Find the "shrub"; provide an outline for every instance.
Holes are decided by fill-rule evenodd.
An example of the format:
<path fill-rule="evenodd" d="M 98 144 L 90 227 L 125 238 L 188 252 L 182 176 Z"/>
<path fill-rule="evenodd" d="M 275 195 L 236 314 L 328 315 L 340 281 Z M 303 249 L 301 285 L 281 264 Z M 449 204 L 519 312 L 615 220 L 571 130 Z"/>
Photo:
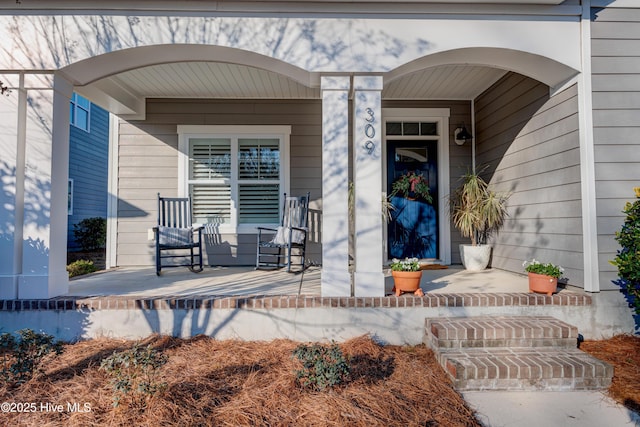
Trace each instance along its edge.
<path fill-rule="evenodd" d="M 106 219 L 99 217 L 85 218 L 77 224 L 74 224 L 74 235 L 76 240 L 81 247 L 83 251 L 94 251 L 98 249 L 103 248 L 106 242 Z"/>
<path fill-rule="evenodd" d="M 39 369 L 41 360 L 48 354 L 53 352 L 57 355 L 61 354 L 63 350 L 62 343 L 54 340 L 52 335 L 41 333 L 37 333 L 30 329 L 22 329 L 17 332 L 17 336 L 10 333 L 4 333 L 0 335 L 0 353 L 2 356 L 1 362 L 2 364 L 0 373 L 4 382 L 15 384 L 20 384 L 25 382 L 32 378 Z"/>
<path fill-rule="evenodd" d="M 317 391 L 321 391 L 328 387 L 333 387 L 349 380 L 350 376 L 350 367 L 342 351 L 338 345 L 334 343 L 330 346 L 324 346 L 320 344 L 314 344 L 310 346 L 304 344 L 300 345 L 294 350 L 293 355 L 303 364 L 303 369 L 296 371 L 296 378 L 299 384 L 303 387 L 307 387 Z"/>
<path fill-rule="evenodd" d="M 70 278 L 94 272 L 99 269 L 94 265 L 93 261 L 83 260 L 78 260 L 66 266 Z"/>
<path fill-rule="evenodd" d="M 151 397 L 166 388 L 166 383 L 158 382 L 157 379 L 159 368 L 167 362 L 168 357 L 150 346 L 142 347 L 136 344 L 132 349 L 119 352 L 115 352 L 110 356 L 102 361 L 100 368 L 112 377 L 113 399 L 113 405 L 118 406 L 123 396 L 132 396 L 132 400 L 137 401 L 144 406 L 147 398 Z"/>
<path fill-rule="evenodd" d="M 636 315 L 640 315 L 640 187 L 634 188 L 637 200 L 633 203 L 627 202 L 623 210 L 626 215 L 626 218 L 620 231 L 616 232 L 616 241 L 621 245 L 621 249 L 618 250 L 615 259 L 610 262 L 618 268 L 619 280 L 614 282 L 621 287 L 632 307 L 634 307 Z"/>

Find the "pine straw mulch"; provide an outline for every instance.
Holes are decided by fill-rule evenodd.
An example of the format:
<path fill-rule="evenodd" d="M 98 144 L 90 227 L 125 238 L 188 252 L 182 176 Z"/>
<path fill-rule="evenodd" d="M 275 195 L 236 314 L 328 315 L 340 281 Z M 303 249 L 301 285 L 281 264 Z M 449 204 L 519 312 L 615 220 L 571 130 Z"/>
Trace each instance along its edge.
<path fill-rule="evenodd" d="M 211 425 L 250 426 L 480 426 L 473 412 L 455 390 L 429 349 L 424 346 L 380 346 L 366 336 L 354 339 L 339 345 L 349 358 L 352 378 L 349 383 L 329 391 L 315 392 L 297 387 L 294 372 L 302 367 L 291 354 L 299 343 L 286 340 L 266 342 L 220 341 L 205 337 L 186 339 L 153 336 L 144 341 L 165 352 L 169 357 L 168 362 L 161 368 L 159 381 L 166 382 L 166 390 L 143 403 L 125 399 L 116 409 L 112 404 L 112 391 L 108 376 L 98 368 L 102 359 L 117 351 L 131 348 L 135 342 L 112 339 L 96 339 L 65 346 L 65 352 L 56 358 L 47 356 L 42 374 L 15 389 L 0 388 L 0 402 L 33 402 L 65 405 L 65 409 L 60 413 L 40 411 L 33 413 L 0 413 L 0 425 L 77 426 L 206 426 Z M 67 403 L 90 404 L 90 412 L 67 412 L 66 407 Z"/>
<path fill-rule="evenodd" d="M 609 339 L 593 341 L 585 341 L 580 345 L 580 349 L 599 359 L 609 363 L 614 366 L 614 375 L 612 383 L 608 390 L 608 394 L 615 400 L 633 411 L 640 413 L 640 336 L 636 336 L 624 334 L 615 336 Z"/>

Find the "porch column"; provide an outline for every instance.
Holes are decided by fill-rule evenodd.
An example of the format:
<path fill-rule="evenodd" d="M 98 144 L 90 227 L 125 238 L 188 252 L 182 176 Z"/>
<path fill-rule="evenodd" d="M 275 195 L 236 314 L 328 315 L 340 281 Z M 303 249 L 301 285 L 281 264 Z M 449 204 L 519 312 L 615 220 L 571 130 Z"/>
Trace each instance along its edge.
<path fill-rule="evenodd" d="M 598 238 L 595 160 L 593 113 L 592 93 L 591 40 L 591 1 L 583 1 L 583 11 L 581 23 L 582 53 L 582 72 L 578 77 L 578 107 L 580 150 L 580 160 L 582 215 L 584 279 L 584 290 L 588 292 L 600 292 L 600 276 Z"/>
<path fill-rule="evenodd" d="M 0 188 L 0 299 L 15 299 L 17 295 L 18 274 L 21 270 L 21 248 L 22 198 L 24 178 L 24 149 L 26 114 L 26 92 L 24 88 L 24 74 L 3 74 L 2 84 L 11 89 L 11 93 L 0 97 L 0 115 L 3 119 L 2 131 L 0 134 Z"/>
<path fill-rule="evenodd" d="M 348 175 L 348 97 L 350 86 L 350 77 L 321 77 L 322 103 L 322 230 L 322 257 L 321 296 L 351 296 L 351 289 L 349 266 L 349 252 Z"/>
<path fill-rule="evenodd" d="M 25 124 L 23 194 L 17 196 L 16 205 L 23 203 L 23 215 L 16 220 L 16 230 L 21 229 L 20 241 L 16 242 L 21 251 L 21 269 L 18 273 L 17 299 L 37 299 L 54 297 L 68 292 L 68 275 L 66 271 L 68 167 L 69 151 L 69 101 L 74 87 L 66 80 L 58 76 L 46 76 L 27 76 L 33 80 L 32 89 L 28 89 L 28 96 L 31 101 Z M 48 88 L 42 86 L 42 82 L 52 81 L 52 87 Z"/>
<path fill-rule="evenodd" d="M 355 203 L 355 273 L 354 278 L 355 296 L 385 296 L 384 277 L 382 270 L 383 256 L 382 185 L 381 93 L 383 86 L 382 76 L 355 76 L 354 81 L 354 114 L 353 139 Z"/>

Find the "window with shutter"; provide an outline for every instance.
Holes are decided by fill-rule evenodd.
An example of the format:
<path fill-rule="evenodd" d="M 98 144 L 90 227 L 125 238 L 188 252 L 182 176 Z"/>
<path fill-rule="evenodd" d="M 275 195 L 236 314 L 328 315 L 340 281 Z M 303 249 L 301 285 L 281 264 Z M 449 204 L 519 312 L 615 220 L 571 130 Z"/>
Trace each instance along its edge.
<path fill-rule="evenodd" d="M 267 225 L 272 226 L 278 224 L 280 219 L 281 199 L 288 186 L 288 146 L 290 131 L 290 126 L 250 126 L 246 127 L 224 126 L 179 126 L 180 142 L 180 183 L 181 192 L 190 194 L 193 202 L 193 222 L 203 224 L 216 224 L 215 229 L 221 232 L 254 233 L 256 226 Z"/>

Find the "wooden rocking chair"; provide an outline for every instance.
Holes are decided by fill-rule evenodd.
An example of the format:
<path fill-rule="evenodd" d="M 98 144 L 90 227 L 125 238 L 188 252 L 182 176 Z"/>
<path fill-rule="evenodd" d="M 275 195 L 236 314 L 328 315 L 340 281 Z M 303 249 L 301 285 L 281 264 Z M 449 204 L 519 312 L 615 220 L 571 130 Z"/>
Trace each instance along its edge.
<path fill-rule="evenodd" d="M 280 226 L 274 228 L 258 227 L 256 269 L 265 267 L 278 268 L 287 267 L 287 272 L 291 272 L 292 256 L 299 258 L 301 271 L 305 270 L 305 261 L 306 243 L 308 231 L 308 214 L 310 193 L 300 197 L 287 197 L 285 192 L 283 211 Z M 296 254 L 292 253 L 295 249 Z"/>
<path fill-rule="evenodd" d="M 195 272 L 203 271 L 202 248 L 202 226 L 192 227 L 192 219 L 191 198 L 163 198 L 158 192 L 158 225 L 154 227 L 156 256 L 156 274 L 160 275 L 162 267 L 175 267 L 186 266 Z M 163 264 L 162 259 L 189 258 L 189 263 L 176 264 L 176 263 Z M 179 254 L 175 252 L 189 250 L 188 254 Z M 161 255 L 165 251 L 171 252 L 167 255 Z"/>

